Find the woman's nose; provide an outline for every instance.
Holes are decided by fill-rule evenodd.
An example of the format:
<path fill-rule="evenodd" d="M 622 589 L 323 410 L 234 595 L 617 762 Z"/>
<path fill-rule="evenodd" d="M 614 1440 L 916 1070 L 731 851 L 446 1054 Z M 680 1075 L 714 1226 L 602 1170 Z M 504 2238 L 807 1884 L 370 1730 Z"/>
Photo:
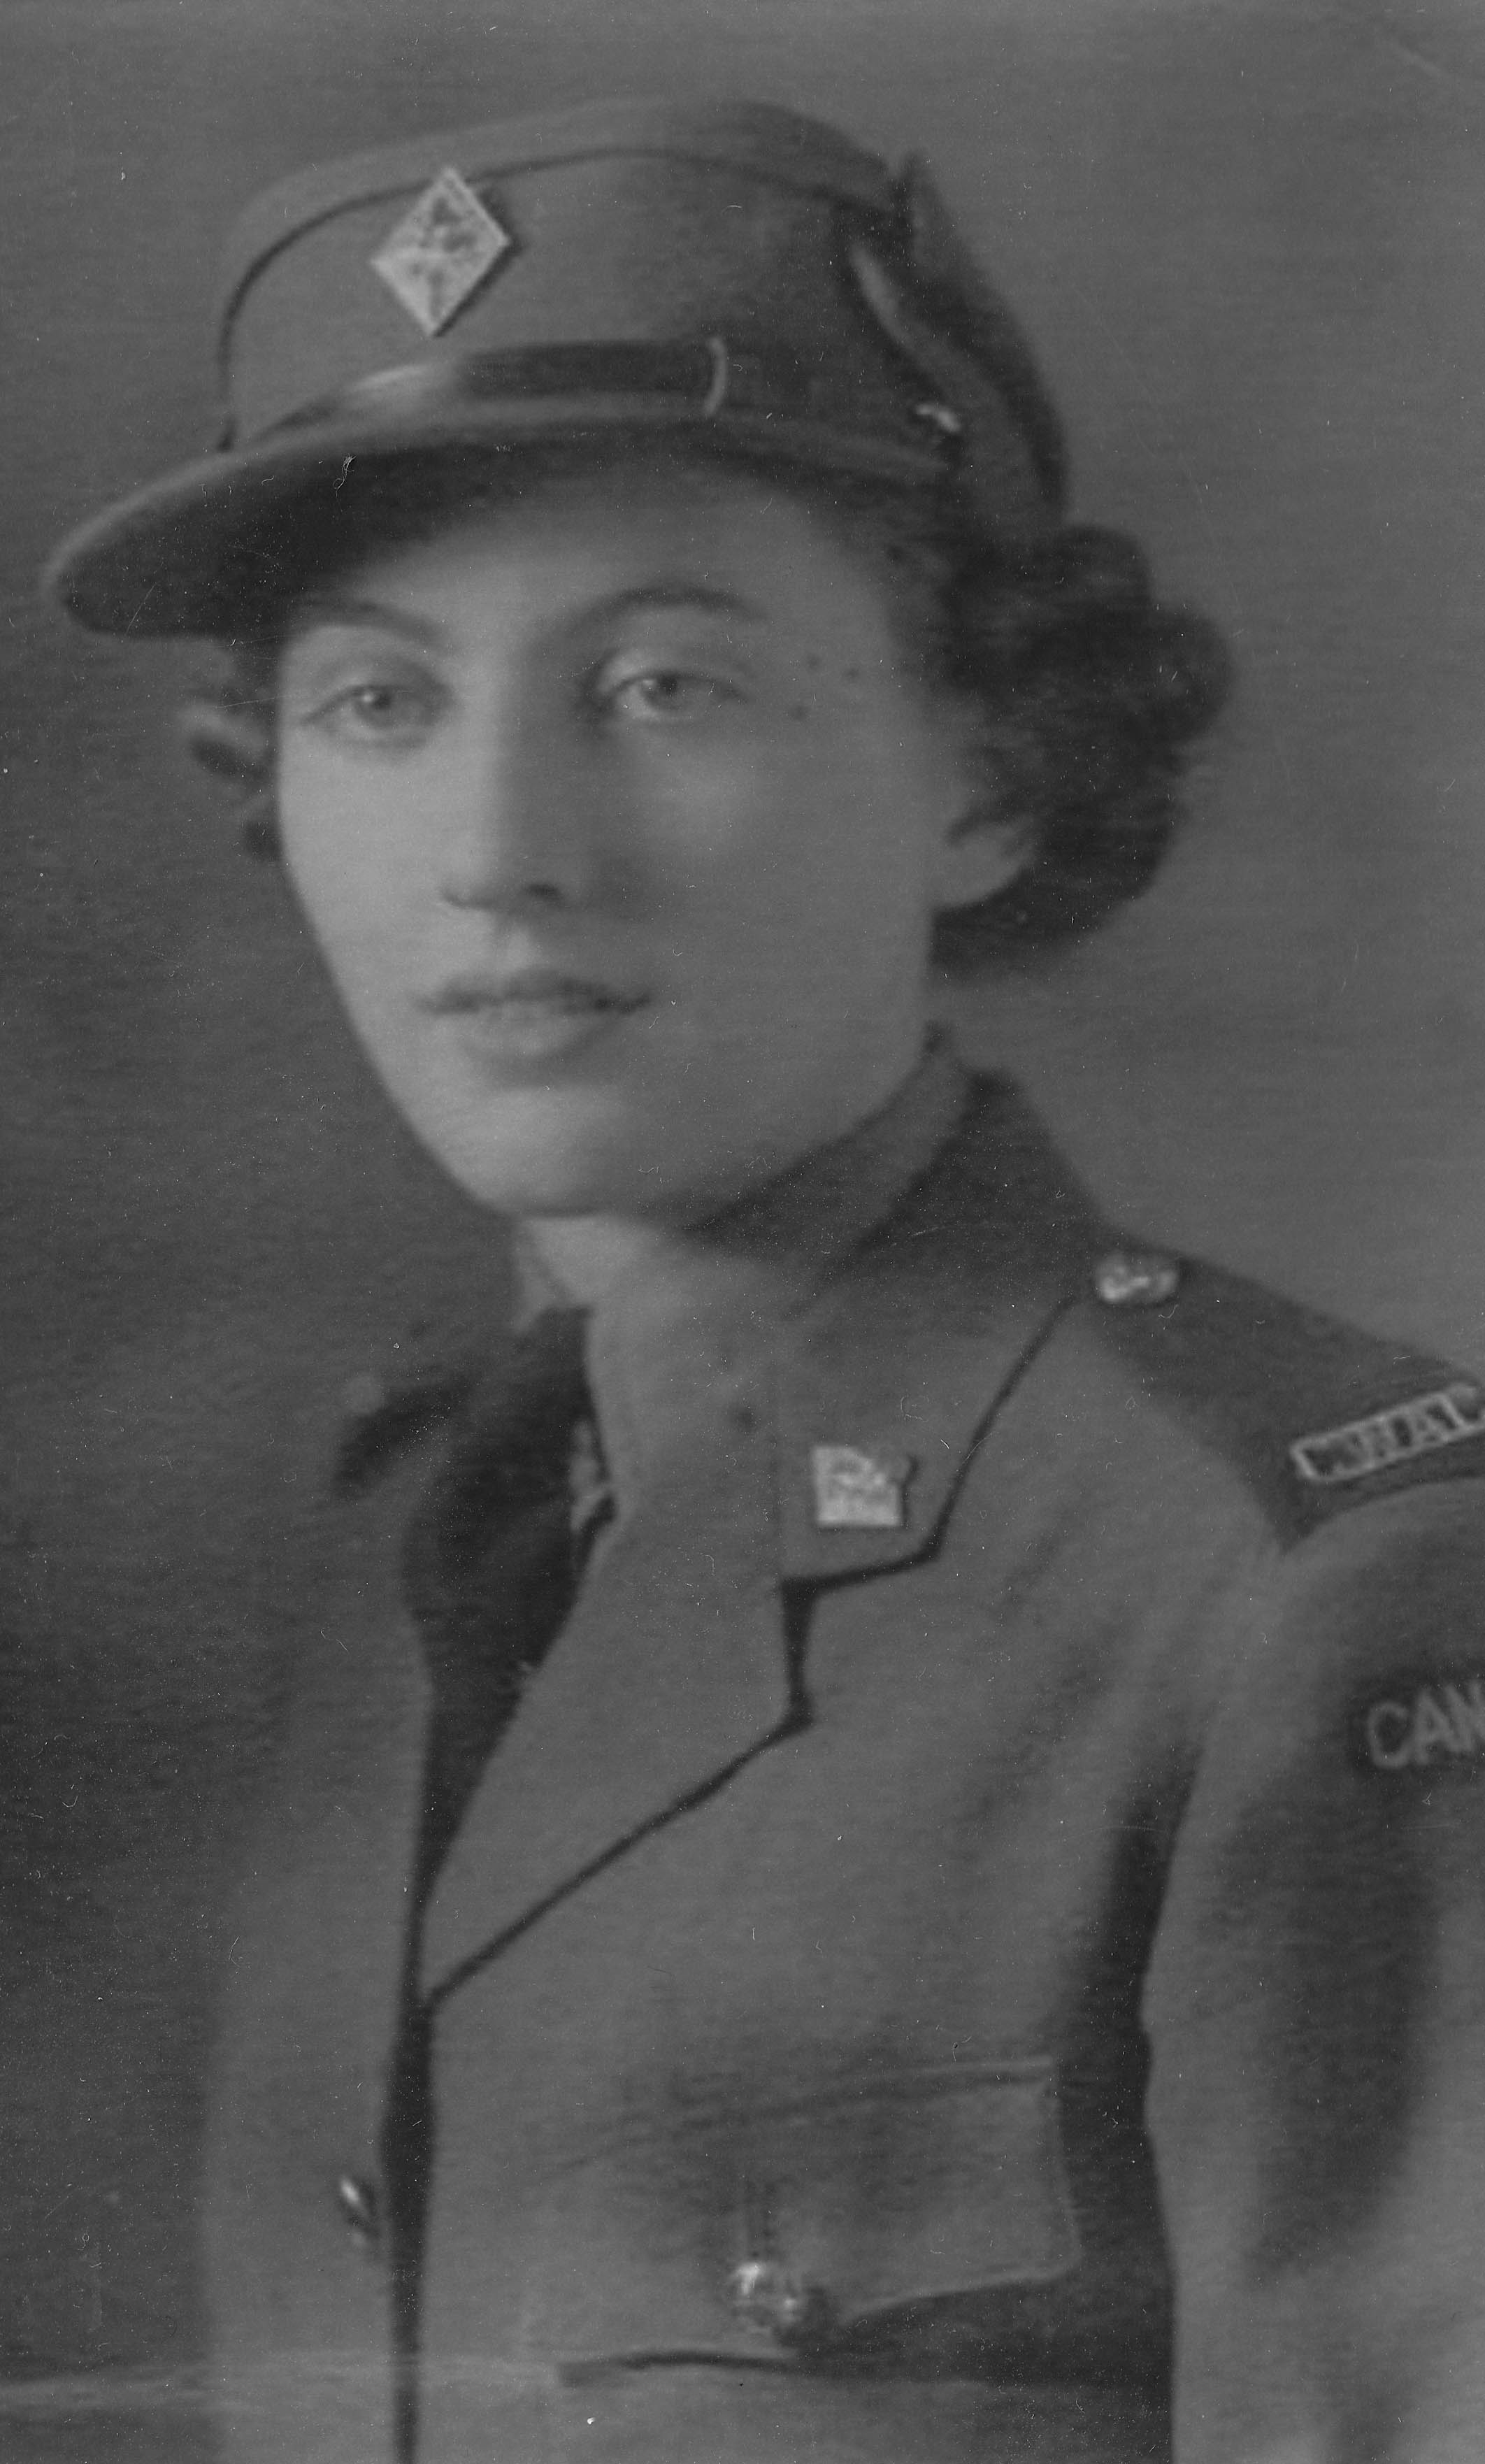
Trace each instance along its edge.
<path fill-rule="evenodd" d="M 491 725 L 474 747 L 444 841 L 441 891 L 454 906 L 502 908 L 533 904 L 582 905 L 594 894 L 599 865 L 599 834 L 594 783 L 578 749 L 564 742 L 561 730 L 507 721 Z"/>

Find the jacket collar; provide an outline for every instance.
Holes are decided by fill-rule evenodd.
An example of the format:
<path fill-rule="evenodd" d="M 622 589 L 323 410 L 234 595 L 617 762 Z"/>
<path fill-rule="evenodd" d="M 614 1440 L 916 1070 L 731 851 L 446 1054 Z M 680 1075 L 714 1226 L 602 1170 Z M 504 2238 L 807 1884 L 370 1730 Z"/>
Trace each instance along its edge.
<path fill-rule="evenodd" d="M 905 1562 L 933 1547 L 972 1448 L 1065 1305 L 1081 1289 L 1099 1237 L 1099 1221 L 1017 1094 L 995 1082 L 978 1082 L 930 1170 L 753 1356 L 730 1402 L 716 1398 L 662 1480 L 610 1535 L 598 1579 L 586 1586 L 560 1646 L 543 1665 L 470 1809 L 426 1913 L 423 1975 L 429 1988 L 446 1992 L 634 1844 L 723 1783 L 732 1768 L 787 1732 L 794 1715 L 781 1585 L 861 1576 Z M 861 1520 L 862 1479 L 849 1521 L 821 1490 L 821 1448 L 865 1459 L 864 1495 L 880 1520 Z"/>
<path fill-rule="evenodd" d="M 802 1315 L 776 1367 L 779 1564 L 784 1579 L 830 1579 L 902 1564 L 933 1546 L 972 1447 L 1064 1308 L 1081 1294 L 1107 1229 L 1018 1090 L 1004 1081 L 972 1080 L 960 1123 L 928 1174 Z M 846 1479 L 832 1490 L 831 1465 L 838 1448 L 865 1459 L 865 1496 Z"/>

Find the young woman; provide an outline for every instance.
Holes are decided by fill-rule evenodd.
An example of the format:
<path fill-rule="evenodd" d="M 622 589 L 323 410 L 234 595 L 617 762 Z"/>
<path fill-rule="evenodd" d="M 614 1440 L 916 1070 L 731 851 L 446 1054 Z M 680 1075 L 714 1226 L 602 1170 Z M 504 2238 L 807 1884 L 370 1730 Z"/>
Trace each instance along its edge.
<path fill-rule="evenodd" d="M 1471 1381 L 1107 1229 L 1010 1086 L 972 1080 L 930 1023 L 932 971 L 1088 927 L 1149 878 L 1170 829 L 1181 753 L 1221 700 L 1221 652 L 1200 621 L 1161 610 L 1127 542 L 1065 521 L 1058 426 L 1015 329 L 968 260 L 930 186 L 780 110 L 623 105 L 415 143 L 290 183 L 250 214 L 229 271 L 221 337 L 232 428 L 222 452 L 104 516 L 58 555 L 53 587 L 85 624 L 224 642 L 229 679 L 194 721 L 206 757 L 244 777 L 390 1099 L 466 1192 L 514 1225 L 526 1298 L 516 1343 L 411 1381 L 347 1432 L 334 1537 L 342 1613 L 306 1639 L 274 1798 L 245 1884 L 221 2029 L 206 2203 L 225 2452 L 234 2458 L 683 2464 L 1126 2464 L 1462 2460 L 1485 2431 L 1483 1394 Z"/>

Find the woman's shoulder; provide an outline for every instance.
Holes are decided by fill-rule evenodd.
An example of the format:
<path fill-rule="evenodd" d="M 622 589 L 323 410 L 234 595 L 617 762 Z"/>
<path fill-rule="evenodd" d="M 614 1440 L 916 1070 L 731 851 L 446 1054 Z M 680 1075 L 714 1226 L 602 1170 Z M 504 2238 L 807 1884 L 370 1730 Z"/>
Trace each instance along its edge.
<path fill-rule="evenodd" d="M 1142 1410 L 1254 1499 L 1281 1546 L 1397 1490 L 1485 1476 L 1485 1381 L 1437 1353 L 1307 1305 L 1230 1268 L 1113 1225 L 1015 1087 L 976 1079 L 960 1133 L 906 1210 L 893 1243 L 899 1272 L 918 1289 L 921 1321 L 956 1325 L 969 1339 L 1009 1309 L 1039 1333 L 1028 1347 L 1023 1375 L 1073 1375 L 1120 1419 Z"/>
<path fill-rule="evenodd" d="M 1115 1243 L 1096 1262 L 1079 1315 L 1092 1341 L 1113 1356 L 1124 1378 L 1226 1464 L 1259 1503 L 1280 1540 L 1297 1541 L 1336 1517 L 1404 1490 L 1485 1476 L 1485 1384 L 1447 1358 L 1328 1314 L 1205 1259 Z"/>

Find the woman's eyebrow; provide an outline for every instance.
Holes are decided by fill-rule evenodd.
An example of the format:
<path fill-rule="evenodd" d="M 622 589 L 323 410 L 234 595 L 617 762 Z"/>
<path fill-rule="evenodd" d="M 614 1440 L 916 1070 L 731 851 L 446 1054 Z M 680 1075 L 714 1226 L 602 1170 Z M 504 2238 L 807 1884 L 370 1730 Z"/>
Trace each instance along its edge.
<path fill-rule="evenodd" d="M 309 595 L 297 604 L 291 630 L 297 635 L 312 627 L 324 625 L 384 629 L 399 633 L 427 648 L 438 648 L 446 641 L 446 628 L 434 619 L 372 599 L 332 593 Z"/>
<path fill-rule="evenodd" d="M 559 621 L 577 627 L 601 626 L 634 613 L 689 611 L 751 623 L 766 623 L 768 610 L 741 594 L 683 576 L 674 580 L 664 578 L 622 589 L 569 610 Z M 448 646 L 448 629 L 432 617 L 371 598 L 332 592 L 310 595 L 299 602 L 292 630 L 296 635 L 319 625 L 388 629 L 430 649 Z"/>
<path fill-rule="evenodd" d="M 740 594 L 685 577 L 674 580 L 661 579 L 616 592 L 597 602 L 581 612 L 586 620 L 601 622 L 633 612 L 695 610 L 707 614 L 735 617 L 753 623 L 767 622 L 767 609 Z"/>

